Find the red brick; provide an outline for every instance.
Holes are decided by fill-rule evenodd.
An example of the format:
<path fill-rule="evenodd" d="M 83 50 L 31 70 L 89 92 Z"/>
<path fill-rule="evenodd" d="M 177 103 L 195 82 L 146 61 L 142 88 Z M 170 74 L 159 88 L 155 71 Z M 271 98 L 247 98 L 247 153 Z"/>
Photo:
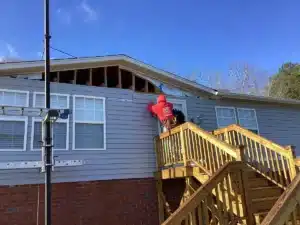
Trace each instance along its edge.
<path fill-rule="evenodd" d="M 111 225 L 115 225 L 119 224 L 126 225 L 152 225 L 159 224 L 158 220 L 157 197 L 154 179 L 128 179 L 126 180 L 96 181 L 86 182 L 61 183 L 53 184 L 52 189 L 52 217 L 53 225 L 98 225 L 102 224 Z M 0 187 L 0 224 L 25 225 L 33 225 L 37 224 L 37 206 L 39 201 L 39 224 L 44 224 L 44 185 L 20 185 L 16 186 L 4 186 Z M 40 194 L 38 202 L 38 189 Z"/>

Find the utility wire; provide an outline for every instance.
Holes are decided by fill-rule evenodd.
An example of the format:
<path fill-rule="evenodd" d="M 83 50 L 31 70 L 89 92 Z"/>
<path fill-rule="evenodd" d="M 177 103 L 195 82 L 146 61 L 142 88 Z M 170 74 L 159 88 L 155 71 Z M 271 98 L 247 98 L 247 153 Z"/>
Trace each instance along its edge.
<path fill-rule="evenodd" d="M 70 56 L 74 58 L 79 58 L 66 52 L 59 49 L 55 48 L 51 46 L 49 47 L 54 50 L 64 54 Z"/>

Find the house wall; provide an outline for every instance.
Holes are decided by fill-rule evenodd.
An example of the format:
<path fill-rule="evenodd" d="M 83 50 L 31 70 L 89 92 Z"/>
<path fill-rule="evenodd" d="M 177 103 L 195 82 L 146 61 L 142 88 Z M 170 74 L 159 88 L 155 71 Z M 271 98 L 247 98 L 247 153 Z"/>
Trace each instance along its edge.
<path fill-rule="evenodd" d="M 187 99 L 187 105 L 189 116 L 194 118 L 199 116 L 203 119 L 200 126 L 207 130 L 213 130 L 217 128 L 216 114 L 215 110 L 215 106 L 224 106 L 240 108 L 251 108 L 256 110 L 257 122 L 258 122 L 259 134 L 281 145 L 292 145 L 296 146 L 296 154 L 300 157 L 300 107 L 262 103 L 246 102 L 239 101 L 219 100 L 207 100 L 203 99 L 199 100 L 200 99 L 194 97 Z"/>
<path fill-rule="evenodd" d="M 153 177 L 153 172 L 156 166 L 153 142 L 153 137 L 157 135 L 158 127 L 156 122 L 146 111 L 146 106 L 149 101 L 156 97 L 148 94 L 138 94 L 128 90 L 103 88 L 68 84 L 51 83 L 51 91 L 55 93 L 97 96 L 106 98 L 106 150 L 72 150 L 72 116 L 70 117 L 69 130 L 69 150 L 58 150 L 53 153 L 57 160 L 69 160 L 78 159 L 85 160 L 85 165 L 76 167 L 57 167 L 53 173 L 52 178 L 53 182 L 85 181 L 92 180 L 124 179 L 135 178 L 144 178 Z M 0 170 L 0 185 L 29 184 L 44 183 L 44 174 L 39 173 L 39 169 L 15 169 L 13 170 Z M 21 161 L 36 161 L 41 160 L 41 151 L 31 151 L 31 122 L 32 118 L 28 118 L 28 126 L 27 151 L 0 151 L 0 162 Z M 25 90 L 30 91 L 30 97 L 29 102 L 31 107 L 33 104 L 33 92 L 39 92 L 44 91 L 44 83 L 39 81 L 8 78 L 0 78 L 0 89 Z M 73 98 L 70 96 L 70 107 L 72 110 L 73 104 Z"/>
<path fill-rule="evenodd" d="M 52 178 L 53 182 L 69 182 L 99 180 L 141 178 L 153 177 L 153 173 L 156 165 L 153 142 L 153 138 L 157 133 L 158 128 L 157 123 L 146 111 L 146 105 L 151 100 L 156 100 L 154 95 L 135 93 L 129 90 L 95 87 L 79 85 L 51 83 L 51 91 L 55 93 L 97 96 L 106 98 L 106 150 L 72 150 L 72 116 L 70 117 L 69 130 L 69 150 L 54 151 L 58 159 L 65 160 L 78 159 L 85 160 L 84 166 L 70 167 L 57 167 L 53 173 Z M 216 105 L 240 107 L 250 107 L 256 109 L 258 123 L 260 134 L 280 144 L 285 145 L 291 144 L 300 147 L 300 140 L 298 136 L 300 133 L 300 124 L 299 109 L 265 104 L 252 104 L 240 102 L 228 101 L 218 101 L 188 97 L 186 98 L 188 119 L 200 116 L 202 121 L 200 126 L 206 130 L 212 130 L 217 128 L 215 109 Z M 15 169 L 13 170 L 0 170 L 0 185 L 31 184 L 44 183 L 44 174 L 40 174 L 38 169 Z M 41 160 L 41 151 L 31 151 L 31 118 L 29 118 L 28 125 L 28 131 L 27 150 L 23 152 L 9 151 L 0 151 L 0 162 L 21 161 L 34 161 Z M 26 90 L 30 91 L 30 107 L 33 103 L 33 91 L 40 92 L 44 90 L 44 83 L 39 81 L 8 78 L 0 78 L 0 88 L 5 89 L 22 90 Z M 70 96 L 70 107 L 72 110 L 73 100 Z"/>

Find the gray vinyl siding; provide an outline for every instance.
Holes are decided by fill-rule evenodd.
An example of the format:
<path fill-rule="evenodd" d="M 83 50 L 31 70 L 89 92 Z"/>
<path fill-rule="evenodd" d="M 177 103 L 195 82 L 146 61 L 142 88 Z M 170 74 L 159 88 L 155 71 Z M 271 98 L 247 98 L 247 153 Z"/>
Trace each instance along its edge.
<path fill-rule="evenodd" d="M 256 110 L 257 122 L 258 122 L 259 134 L 279 144 L 284 145 L 292 145 L 296 146 L 296 152 L 299 157 L 300 155 L 300 106 L 296 107 L 270 104 L 264 103 L 265 104 L 249 102 L 227 101 L 223 100 L 219 101 L 213 100 L 201 100 L 197 98 L 189 98 L 187 101 L 187 106 L 189 114 L 189 117 L 194 117 L 199 116 L 203 119 L 201 125 L 201 127 L 207 130 L 213 130 L 217 128 L 216 114 L 215 110 L 215 106 L 222 106 L 246 108 L 251 108 Z"/>
<path fill-rule="evenodd" d="M 156 120 L 152 118 L 146 110 L 146 107 L 150 100 L 154 101 L 156 96 L 154 95 L 134 93 L 128 90 L 92 87 L 82 85 L 62 84 L 52 83 L 51 88 L 52 93 L 70 94 L 70 107 L 72 110 L 73 104 L 73 100 L 72 95 L 84 95 L 106 97 L 106 150 L 72 150 L 72 143 L 73 125 L 71 116 L 69 124 L 69 137 L 68 150 L 55 151 L 56 159 L 65 160 L 80 159 L 85 161 L 85 165 L 76 167 L 65 167 L 55 168 L 52 177 L 53 182 L 63 182 L 95 180 L 122 179 L 152 177 L 155 170 L 156 164 L 153 142 L 153 138 L 157 133 L 158 128 Z M 201 118 L 201 127 L 207 130 L 212 130 L 217 128 L 215 106 L 220 105 L 234 107 L 247 107 L 256 109 L 258 123 L 260 134 L 280 144 L 285 145 L 291 144 L 300 147 L 300 112 L 299 108 L 285 107 L 274 105 L 209 100 L 192 97 L 186 98 L 188 119 L 199 117 Z M 44 174 L 39 173 L 39 169 L 18 169 L 16 170 L 0 170 L 0 185 L 6 185 L 40 183 L 44 182 Z M 10 151 L 0 152 L 0 162 L 23 161 L 34 161 L 41 160 L 41 155 L 40 151 L 31 151 L 31 134 L 32 118 L 28 118 L 27 150 L 23 152 Z M 0 88 L 4 89 L 21 90 L 25 90 L 30 91 L 30 95 L 29 105 L 33 106 L 33 92 L 40 92 L 44 91 L 44 83 L 39 81 L 26 80 L 7 78 L 0 78 Z"/>
<path fill-rule="evenodd" d="M 56 150 L 54 156 L 59 160 L 65 160 L 80 159 L 85 160 L 85 165 L 76 167 L 65 167 L 55 168 L 52 178 L 54 182 L 117 179 L 139 178 L 152 177 L 155 170 L 156 164 L 153 142 L 153 138 L 157 133 L 158 128 L 155 120 L 146 112 L 146 106 L 149 101 L 155 99 L 156 96 L 134 93 L 129 90 L 101 88 L 68 84 L 62 84 L 52 83 L 51 88 L 52 93 L 70 94 L 70 107 L 72 110 L 73 104 L 73 99 L 72 95 L 86 95 L 106 98 L 106 150 L 72 150 L 72 145 L 73 121 L 71 115 L 69 125 L 69 150 Z M 40 174 L 38 169 L 17 169 L 13 170 L 0 170 L 0 185 L 28 184 L 33 183 L 40 183 L 44 182 L 44 174 Z M 41 151 L 31 151 L 31 138 L 32 118 L 28 118 L 27 150 L 23 152 L 21 151 L 0 151 L 0 162 L 23 161 L 34 161 L 41 160 Z M 30 91 L 29 98 L 29 105 L 33 106 L 33 92 L 40 92 L 44 91 L 44 83 L 39 81 L 23 80 L 8 78 L 0 78 L 0 89 L 23 90 Z"/>

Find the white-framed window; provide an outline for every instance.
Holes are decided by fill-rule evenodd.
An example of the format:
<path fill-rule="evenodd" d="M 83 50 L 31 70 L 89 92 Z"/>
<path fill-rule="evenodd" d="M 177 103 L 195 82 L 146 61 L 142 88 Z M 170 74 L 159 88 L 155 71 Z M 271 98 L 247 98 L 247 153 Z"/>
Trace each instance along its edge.
<path fill-rule="evenodd" d="M 27 139 L 27 134 L 28 116 L 8 116 L 2 115 L 4 116 L 0 116 L 0 151 L 26 151 Z M 29 107 L 29 91 L 10 90 L 4 89 L 0 89 L 0 106 L 8 106 L 25 107 Z"/>
<path fill-rule="evenodd" d="M 234 107 L 230 107 L 216 106 L 215 109 L 216 113 L 217 123 L 218 128 L 220 128 L 228 126 L 232 124 L 237 124 L 237 121 L 235 109 Z"/>
<path fill-rule="evenodd" d="M 59 119 L 52 124 L 52 138 L 53 150 L 69 150 L 69 118 L 67 119 Z M 31 140 L 31 150 L 41 150 L 42 146 L 42 118 L 37 118 L 33 117 L 32 121 Z M 69 109 L 69 95 L 65 94 L 51 93 L 50 98 L 50 107 L 57 109 Z M 45 108 L 45 97 L 44 93 L 40 92 L 34 92 L 33 99 L 33 107 L 41 108 Z"/>
<path fill-rule="evenodd" d="M 105 98 L 92 96 L 74 95 L 73 98 L 73 150 L 106 150 L 106 121 Z"/>
<path fill-rule="evenodd" d="M 243 127 L 257 134 L 259 134 L 258 121 L 257 123 L 256 111 L 255 109 L 247 108 L 237 108 L 238 118 L 239 124 Z"/>
<path fill-rule="evenodd" d="M 188 120 L 187 115 L 186 100 L 182 99 L 177 99 L 167 98 L 167 101 L 173 104 L 173 108 L 179 110 L 184 114 L 186 122 Z M 162 125 L 159 120 L 158 123 L 159 134 L 160 133 L 167 130 L 164 130 Z"/>

